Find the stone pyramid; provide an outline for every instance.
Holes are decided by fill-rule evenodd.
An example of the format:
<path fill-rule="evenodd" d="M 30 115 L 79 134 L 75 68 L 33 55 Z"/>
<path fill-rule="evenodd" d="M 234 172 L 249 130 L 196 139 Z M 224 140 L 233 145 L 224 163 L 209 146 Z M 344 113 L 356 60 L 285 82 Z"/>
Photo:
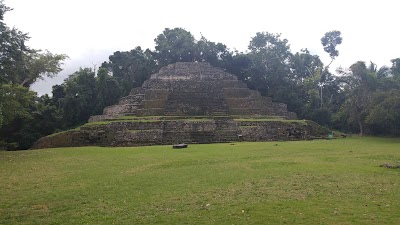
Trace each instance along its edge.
<path fill-rule="evenodd" d="M 113 146 L 127 146 L 184 143 L 211 143 L 215 142 L 248 141 L 287 140 L 309 139 L 326 135 L 329 131 L 319 126 L 312 121 L 296 120 L 296 114 L 287 110 L 286 104 L 272 102 L 271 98 L 262 96 L 256 91 L 248 89 L 246 84 L 238 80 L 235 76 L 217 68 L 211 66 L 207 63 L 193 62 L 180 62 L 163 67 L 158 73 L 152 75 L 141 87 L 133 89 L 129 95 L 120 99 L 118 104 L 104 108 L 103 115 L 91 116 L 89 123 L 77 129 L 53 135 L 41 139 L 32 147 L 34 148 L 92 145 Z"/>
<path fill-rule="evenodd" d="M 246 84 L 238 80 L 234 75 L 227 73 L 220 69 L 211 66 L 207 63 L 191 62 L 179 62 L 162 68 L 158 73 L 151 76 L 140 88 L 136 88 L 131 91 L 130 95 L 121 99 L 117 105 L 105 107 L 103 115 L 90 117 L 89 122 L 101 121 L 107 119 L 123 116 L 198 116 L 259 115 L 278 116 L 284 118 L 292 119 L 296 118 L 296 113 L 288 112 L 285 104 L 272 102 L 271 98 L 267 97 L 263 97 L 256 91 L 248 89 Z"/>

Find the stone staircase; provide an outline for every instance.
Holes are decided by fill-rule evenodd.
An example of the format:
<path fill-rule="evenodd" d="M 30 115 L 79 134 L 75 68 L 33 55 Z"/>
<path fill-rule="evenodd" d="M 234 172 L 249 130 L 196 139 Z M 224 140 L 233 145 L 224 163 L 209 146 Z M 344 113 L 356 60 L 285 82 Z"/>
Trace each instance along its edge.
<path fill-rule="evenodd" d="M 229 110 L 227 105 L 223 97 L 219 92 L 219 94 L 211 92 L 201 92 L 202 90 L 192 92 L 184 91 L 175 91 L 169 94 L 164 111 L 164 115 L 171 116 L 182 116 L 186 115 L 197 116 L 225 116 L 229 115 Z"/>

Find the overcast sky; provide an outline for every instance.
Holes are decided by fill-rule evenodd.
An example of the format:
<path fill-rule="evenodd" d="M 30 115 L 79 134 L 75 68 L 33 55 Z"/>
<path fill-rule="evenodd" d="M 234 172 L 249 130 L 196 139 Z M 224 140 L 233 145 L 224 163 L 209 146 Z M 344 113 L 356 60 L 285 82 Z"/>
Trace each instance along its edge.
<path fill-rule="evenodd" d="M 379 66 L 390 65 L 391 59 L 400 57 L 400 34 L 398 12 L 400 4 L 393 0 L 367 0 L 363 1 L 339 0 L 332 1 L 322 0 L 248 0 L 244 1 L 212 0 L 191 1 L 177 0 L 145 0 L 140 1 L 124 0 L 4 0 L 4 4 L 15 9 L 5 15 L 5 22 L 10 26 L 14 26 L 24 32 L 28 32 L 31 37 L 28 46 L 38 49 L 47 49 L 52 52 L 66 54 L 71 58 L 65 62 L 64 71 L 56 78 L 36 83 L 32 88 L 40 94 L 50 93 L 52 85 L 61 83 L 70 74 L 82 67 L 97 67 L 115 51 L 128 51 L 137 46 L 154 49 L 154 38 L 166 28 L 181 27 L 192 33 L 198 40 L 202 34 L 211 41 L 224 43 L 233 50 L 245 51 L 250 40 L 257 32 L 281 33 L 283 38 L 288 38 L 293 53 L 307 47 L 313 54 L 319 54 L 325 63 L 329 63 L 329 58 L 322 48 L 320 39 L 327 31 L 338 30 L 342 32 L 343 42 L 339 47 L 339 56 L 332 67 L 348 67 L 357 61 L 372 61 Z"/>

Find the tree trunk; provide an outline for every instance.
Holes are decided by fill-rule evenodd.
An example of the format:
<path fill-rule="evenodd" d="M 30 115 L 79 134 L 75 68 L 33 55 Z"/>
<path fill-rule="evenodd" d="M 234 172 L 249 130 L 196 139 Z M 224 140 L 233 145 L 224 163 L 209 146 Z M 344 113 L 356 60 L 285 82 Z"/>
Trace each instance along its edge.
<path fill-rule="evenodd" d="M 25 78 L 24 80 L 20 85 L 25 87 L 29 87 L 30 85 L 26 83 L 31 80 L 29 79 L 31 78 Z"/>
<path fill-rule="evenodd" d="M 363 136 L 363 125 L 361 120 L 360 119 L 358 123 L 359 123 L 360 134 L 358 135 Z"/>

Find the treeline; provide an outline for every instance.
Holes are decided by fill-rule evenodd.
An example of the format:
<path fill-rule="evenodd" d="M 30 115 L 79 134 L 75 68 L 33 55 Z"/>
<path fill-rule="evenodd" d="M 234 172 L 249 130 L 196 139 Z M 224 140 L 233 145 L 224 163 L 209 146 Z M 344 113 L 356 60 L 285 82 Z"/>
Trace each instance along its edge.
<path fill-rule="evenodd" d="M 1 65 L 0 70 L 0 149 L 27 149 L 40 137 L 56 132 L 76 127 L 87 122 L 91 115 L 101 114 L 104 107 L 115 104 L 120 97 L 128 95 L 132 88 L 141 86 L 144 81 L 163 66 L 177 62 L 204 61 L 235 75 L 252 89 L 260 91 L 262 95 L 269 96 L 275 101 L 286 103 L 290 111 L 296 112 L 299 118 L 310 119 L 331 128 L 353 133 L 380 135 L 400 135 L 400 58 L 393 59 L 391 67 L 378 68 L 374 63 L 356 62 L 347 69 L 338 69 L 335 75 L 329 69 L 331 63 L 339 54 L 337 47 L 342 41 L 341 33 L 337 31 L 327 32 L 321 39 L 322 47 L 332 60 L 326 65 L 315 55 L 304 49 L 294 54 L 290 49 L 289 41 L 280 35 L 266 32 L 257 33 L 250 41 L 247 53 L 232 51 L 224 44 L 211 41 L 202 36 L 199 41 L 189 32 L 181 28 L 166 29 L 155 38 L 155 50 L 143 49 L 139 47 L 129 51 L 117 51 L 99 68 L 82 68 L 69 76 L 62 84 L 53 86 L 52 95 L 38 96 L 28 88 L 37 80 L 47 76 L 55 76 L 61 69 L 62 63 L 66 56 L 31 49 L 24 44 L 30 37 L 15 28 L 11 29 L 3 23 L 3 14 L 9 10 L 0 0 L 0 23 L 2 35 L 0 54 Z"/>

